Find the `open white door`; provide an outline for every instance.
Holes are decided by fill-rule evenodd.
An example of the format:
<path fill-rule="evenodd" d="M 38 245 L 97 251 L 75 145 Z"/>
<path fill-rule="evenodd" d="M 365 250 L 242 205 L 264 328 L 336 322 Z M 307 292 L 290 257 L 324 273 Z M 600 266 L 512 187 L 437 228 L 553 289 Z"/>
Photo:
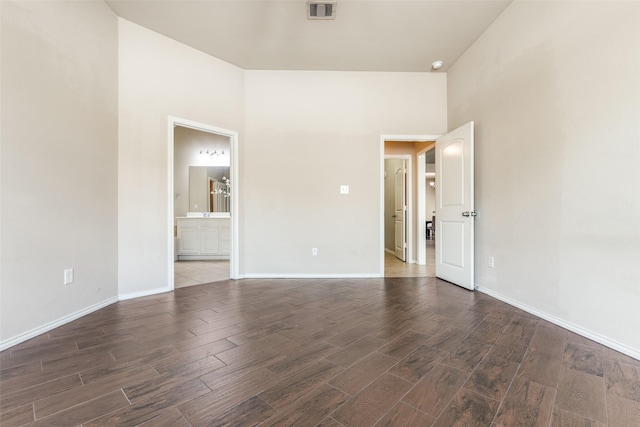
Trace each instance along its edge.
<path fill-rule="evenodd" d="M 395 251 L 395 256 L 401 260 L 406 262 L 406 229 L 405 225 L 406 217 L 406 161 L 402 160 L 402 166 L 395 171 L 395 202 L 394 206 L 395 232 L 395 243 L 394 247 Z"/>
<path fill-rule="evenodd" d="M 436 140 L 436 175 L 437 179 L 436 198 L 436 276 L 470 290 L 474 290 L 474 219 L 476 214 L 474 210 L 474 123 L 470 122 Z"/>

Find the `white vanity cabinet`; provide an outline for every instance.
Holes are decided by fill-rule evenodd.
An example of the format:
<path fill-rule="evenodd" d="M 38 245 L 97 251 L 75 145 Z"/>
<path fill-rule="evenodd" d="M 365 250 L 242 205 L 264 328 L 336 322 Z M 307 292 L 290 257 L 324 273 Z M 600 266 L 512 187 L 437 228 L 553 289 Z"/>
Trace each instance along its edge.
<path fill-rule="evenodd" d="M 178 260 L 228 259 L 230 254 L 230 218 L 201 218 L 186 217 L 177 219 L 178 255 Z"/>

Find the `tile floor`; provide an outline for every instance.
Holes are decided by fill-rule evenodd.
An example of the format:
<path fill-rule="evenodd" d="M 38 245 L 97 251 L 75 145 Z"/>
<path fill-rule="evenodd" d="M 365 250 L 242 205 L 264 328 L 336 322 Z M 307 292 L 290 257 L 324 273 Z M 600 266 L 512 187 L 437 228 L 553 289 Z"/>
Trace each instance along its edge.
<path fill-rule="evenodd" d="M 178 261 L 174 262 L 174 286 L 176 289 L 188 286 L 221 281 L 230 279 L 230 265 L 228 260 L 208 260 L 204 261 Z"/>
<path fill-rule="evenodd" d="M 385 252 L 385 277 L 435 277 L 435 240 L 427 240 L 426 249 L 427 260 L 426 265 L 421 265 L 402 262 L 392 254 Z"/>

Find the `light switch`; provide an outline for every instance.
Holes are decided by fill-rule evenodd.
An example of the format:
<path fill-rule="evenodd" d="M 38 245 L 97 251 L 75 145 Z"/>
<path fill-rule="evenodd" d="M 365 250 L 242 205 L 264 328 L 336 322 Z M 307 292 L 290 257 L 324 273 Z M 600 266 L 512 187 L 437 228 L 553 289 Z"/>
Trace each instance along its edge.
<path fill-rule="evenodd" d="M 341 185 L 340 188 L 340 194 L 349 194 L 349 186 L 347 185 Z"/>

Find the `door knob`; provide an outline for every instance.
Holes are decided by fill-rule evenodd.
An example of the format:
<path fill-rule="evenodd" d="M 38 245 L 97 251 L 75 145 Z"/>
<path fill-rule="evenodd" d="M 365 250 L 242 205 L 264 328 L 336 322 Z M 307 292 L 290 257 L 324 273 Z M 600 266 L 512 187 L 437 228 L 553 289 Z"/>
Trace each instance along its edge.
<path fill-rule="evenodd" d="M 466 212 L 462 212 L 462 216 L 467 217 L 473 217 L 477 216 L 477 213 L 474 211 L 464 211 Z"/>

